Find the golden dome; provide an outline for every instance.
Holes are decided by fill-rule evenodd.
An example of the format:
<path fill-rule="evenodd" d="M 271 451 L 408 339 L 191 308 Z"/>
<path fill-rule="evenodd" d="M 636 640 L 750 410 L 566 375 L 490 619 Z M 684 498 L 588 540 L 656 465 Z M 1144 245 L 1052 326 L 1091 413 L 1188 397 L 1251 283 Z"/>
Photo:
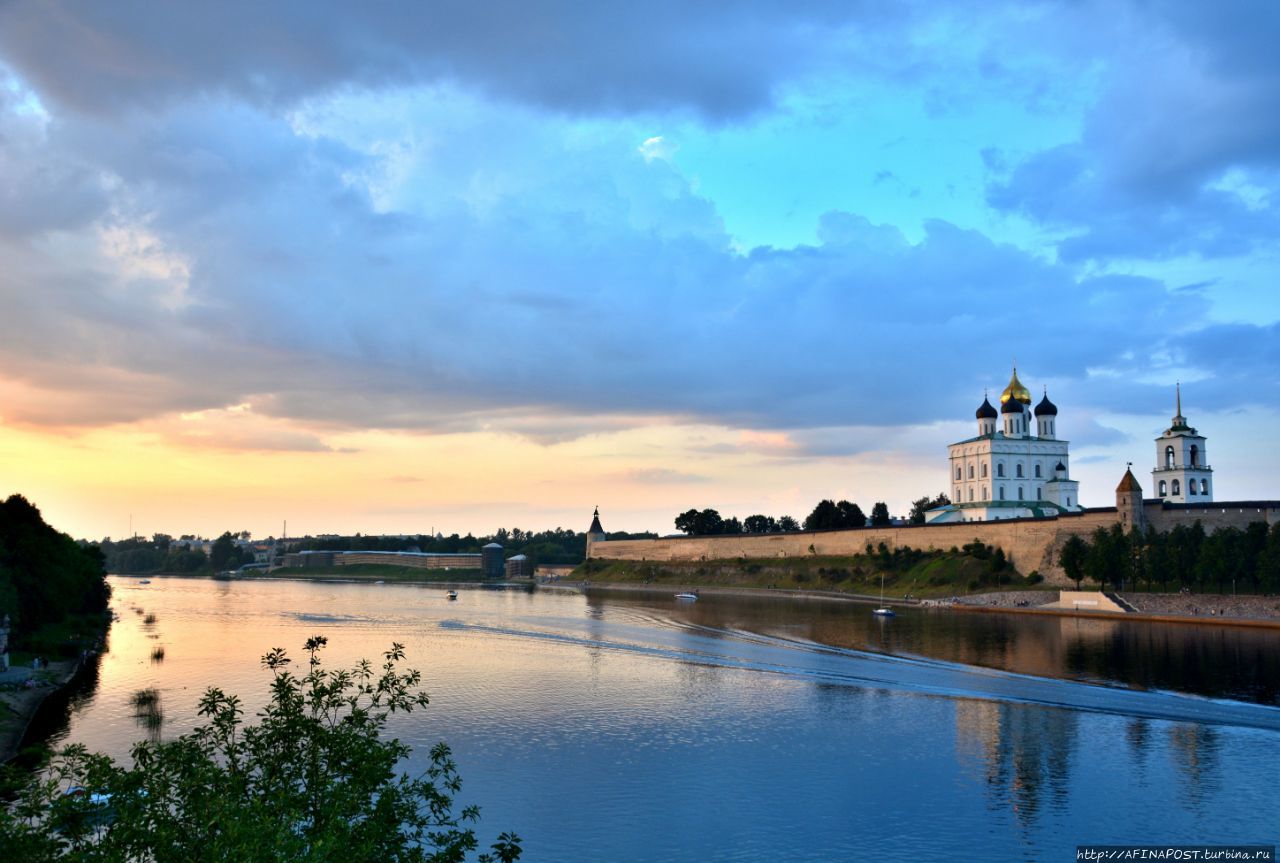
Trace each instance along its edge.
<path fill-rule="evenodd" d="M 1002 393 L 1000 399 L 1002 405 L 1006 403 L 1011 399 L 1015 399 L 1025 405 L 1031 405 L 1031 394 L 1023 384 L 1019 381 L 1016 371 L 1016 367 L 1014 367 L 1012 377 L 1008 385 Z"/>

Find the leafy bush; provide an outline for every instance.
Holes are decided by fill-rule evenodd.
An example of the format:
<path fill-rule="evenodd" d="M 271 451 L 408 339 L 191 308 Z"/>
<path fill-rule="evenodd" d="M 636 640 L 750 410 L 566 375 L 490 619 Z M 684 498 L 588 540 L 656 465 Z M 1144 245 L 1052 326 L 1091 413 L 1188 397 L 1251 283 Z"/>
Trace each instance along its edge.
<path fill-rule="evenodd" d="M 325 671 L 318 656 L 327 639 L 315 636 L 306 643 L 309 667 L 305 677 L 289 673 L 285 651 L 276 648 L 262 659 L 274 674 L 270 702 L 257 725 L 244 725 L 240 700 L 213 687 L 202 697 L 199 712 L 209 723 L 171 742 L 147 741 L 133 747 L 133 768 L 118 767 L 110 759 L 75 745 L 62 751 L 40 778 L 11 773 L 21 787 L 14 805 L 0 808 L 0 844 L 6 860 L 166 861 L 368 861 L 460 861 L 479 846 L 470 824 L 479 817 L 474 806 L 454 815 L 452 802 L 461 782 L 446 744 L 434 746 L 424 775 L 410 778 L 396 769 L 411 749 L 400 741 L 380 739 L 390 714 L 426 706 L 418 671 L 398 672 L 403 647 L 394 643 L 378 673 L 366 659 L 350 671 Z M 521 856 L 519 837 L 504 832 L 479 861 L 509 863 Z M 137 708 L 152 709 L 157 703 L 144 690 Z"/>

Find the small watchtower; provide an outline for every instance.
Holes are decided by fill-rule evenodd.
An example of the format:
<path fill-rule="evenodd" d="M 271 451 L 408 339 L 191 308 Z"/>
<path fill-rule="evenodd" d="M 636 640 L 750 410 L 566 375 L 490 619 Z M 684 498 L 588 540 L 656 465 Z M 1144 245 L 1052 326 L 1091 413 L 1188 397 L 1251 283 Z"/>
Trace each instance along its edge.
<path fill-rule="evenodd" d="M 607 540 L 607 535 L 601 525 L 599 518 L 598 505 L 594 511 L 591 524 L 586 534 L 586 559 L 592 558 L 592 547 L 595 542 L 601 542 Z"/>
<path fill-rule="evenodd" d="M 1143 503 L 1142 488 L 1132 473 L 1130 463 L 1125 474 L 1116 490 L 1117 500 L 1117 510 L 1123 530 L 1127 533 L 1135 531 L 1142 532 L 1146 530 L 1145 513 Z"/>

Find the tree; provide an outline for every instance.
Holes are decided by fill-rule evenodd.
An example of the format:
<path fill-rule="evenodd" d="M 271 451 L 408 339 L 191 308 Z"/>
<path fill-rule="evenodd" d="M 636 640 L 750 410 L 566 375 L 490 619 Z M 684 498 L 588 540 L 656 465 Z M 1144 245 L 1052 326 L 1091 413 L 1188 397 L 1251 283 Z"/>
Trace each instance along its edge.
<path fill-rule="evenodd" d="M 840 523 L 841 516 L 834 502 L 829 499 L 824 499 L 818 503 L 804 522 L 804 530 L 813 530 L 830 529 L 844 526 Z"/>
<path fill-rule="evenodd" d="M 1081 582 L 1084 576 L 1084 564 L 1089 552 L 1088 544 L 1078 535 L 1072 535 L 1064 544 L 1059 554 L 1059 564 L 1068 578 L 1074 580 L 1078 591 L 1081 586 Z"/>
<path fill-rule="evenodd" d="M 404 651 L 395 643 L 377 672 L 366 659 L 349 671 L 326 671 L 318 656 L 327 639 L 315 636 L 306 643 L 310 667 L 303 678 L 290 674 L 284 650 L 272 650 L 262 661 L 274 673 L 270 701 L 256 726 L 244 726 L 240 700 L 213 687 L 203 696 L 199 712 L 209 723 L 171 742 L 142 742 L 133 748 L 133 768 L 121 767 L 80 747 L 69 747 L 57 757 L 47 778 L 28 777 L 15 805 L 0 807 L 0 844 L 9 859 L 37 862 L 58 860 L 249 861 L 295 860 L 392 861 L 459 861 L 479 846 L 470 824 L 479 818 L 474 806 L 453 814 L 453 797 L 461 784 L 447 745 L 433 746 L 427 771 L 417 778 L 398 773 L 397 766 L 411 751 L 405 743 L 380 738 L 390 714 L 426 706 L 418 672 L 397 670 Z M 479 860 L 509 863 L 521 855 L 519 837 L 505 832 Z M 79 796 L 62 793 L 69 783 L 85 789 Z M 102 814 L 103 799 L 110 800 L 110 819 Z"/>
<path fill-rule="evenodd" d="M 821 501 L 804 521 L 804 530 L 840 529 L 859 528 L 866 526 L 866 518 L 858 505 L 845 500 L 836 503 L 829 499 Z"/>
<path fill-rule="evenodd" d="M 778 523 L 778 530 L 781 532 L 792 532 L 801 530 L 800 524 L 791 516 L 784 515 L 779 518 Z"/>
<path fill-rule="evenodd" d="M 778 524 L 773 517 L 756 514 L 746 517 L 743 522 L 743 527 L 745 532 L 751 534 L 764 534 L 777 532 L 778 528 Z"/>
<path fill-rule="evenodd" d="M 845 528 L 861 528 L 865 526 L 867 522 L 866 517 L 858 505 L 845 500 L 842 500 L 836 505 L 841 517 L 839 526 Z"/>
<path fill-rule="evenodd" d="M 886 526 L 890 524 L 890 518 L 887 506 L 884 502 L 878 502 L 873 505 L 871 516 L 871 524 L 873 527 L 882 526 Z"/>
<path fill-rule="evenodd" d="M 711 508 L 700 511 L 695 509 L 691 509 L 677 516 L 675 520 L 675 527 L 688 535 L 716 535 L 724 532 L 725 522 L 717 511 Z"/>
<path fill-rule="evenodd" d="M 910 512 L 909 523 L 915 525 L 920 525 L 926 522 L 925 513 L 930 510 L 950 504 L 951 500 L 945 492 L 933 498 L 925 496 L 914 501 Z"/>
<path fill-rule="evenodd" d="M 229 568 L 237 551 L 232 534 L 225 531 L 212 545 L 209 556 L 209 562 L 215 570 L 224 570 Z"/>

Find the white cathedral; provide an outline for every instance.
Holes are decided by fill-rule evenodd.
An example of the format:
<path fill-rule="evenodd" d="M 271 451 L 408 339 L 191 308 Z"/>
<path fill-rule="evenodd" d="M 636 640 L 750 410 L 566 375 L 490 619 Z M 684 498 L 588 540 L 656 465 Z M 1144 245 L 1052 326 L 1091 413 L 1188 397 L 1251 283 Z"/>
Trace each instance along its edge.
<path fill-rule="evenodd" d="M 1001 394 L 999 411 L 985 398 L 976 413 L 978 435 L 948 446 L 952 504 L 925 513 L 928 524 L 1055 516 L 1063 512 L 1080 510 L 1078 482 L 1070 479 L 1068 441 L 1056 437 L 1057 407 L 1045 395 L 1032 411 L 1031 394 L 1019 380 L 1015 366 L 1010 382 Z"/>

